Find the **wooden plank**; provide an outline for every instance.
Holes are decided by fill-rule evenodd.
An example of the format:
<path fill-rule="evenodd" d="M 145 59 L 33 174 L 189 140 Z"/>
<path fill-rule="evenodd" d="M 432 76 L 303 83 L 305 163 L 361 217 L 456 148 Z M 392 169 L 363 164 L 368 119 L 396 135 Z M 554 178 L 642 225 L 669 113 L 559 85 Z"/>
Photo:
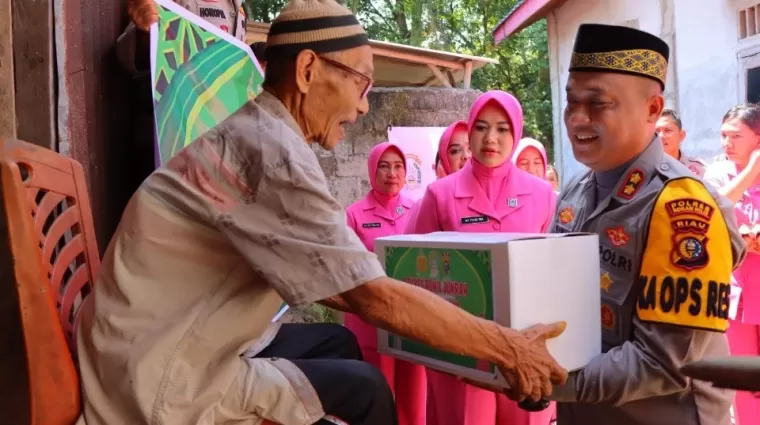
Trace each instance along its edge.
<path fill-rule="evenodd" d="M 456 86 L 457 83 L 452 71 L 453 70 L 447 69 L 445 73 L 446 76 L 449 82 L 449 83 L 452 87 Z"/>
<path fill-rule="evenodd" d="M 439 70 L 437 66 L 430 64 L 426 64 L 440 82 L 445 86 L 443 87 L 451 87 L 451 84 L 449 82 L 447 77 Z"/>
<path fill-rule="evenodd" d="M 454 69 L 464 69 L 464 64 L 456 61 L 442 59 L 438 59 L 424 56 L 417 54 L 403 52 L 387 48 L 375 46 L 372 46 L 373 55 L 376 55 L 408 62 Z"/>
<path fill-rule="evenodd" d="M 128 20 L 123 2 L 95 0 L 52 0 L 54 4 L 57 64 L 57 126 L 60 151 L 80 162 L 87 176 L 98 242 L 102 253 L 109 242 L 125 206 L 137 187 L 136 180 L 142 181 L 148 175 L 136 175 L 135 169 L 138 162 L 146 160 L 145 152 L 137 148 L 146 144 L 150 152 L 147 161 L 153 163 L 152 129 L 138 119 L 146 109 L 144 103 L 132 105 L 130 96 L 139 97 L 145 92 L 144 86 L 139 86 L 135 80 L 125 78 L 113 54 L 114 44 Z M 150 141 L 138 140 L 137 133 L 150 133 Z"/>
<path fill-rule="evenodd" d="M 463 82 L 463 86 L 465 89 L 469 89 L 471 85 L 472 63 L 472 61 L 467 61 L 465 64 L 464 78 Z"/>
<path fill-rule="evenodd" d="M 56 150 L 54 71 L 55 61 L 53 46 L 53 0 L 12 0 L 13 18 L 13 45 L 17 120 L 17 137 L 35 144 L 52 150 Z"/>
<path fill-rule="evenodd" d="M 12 7 L 11 0 L 0 0 L 0 112 L 0 137 L 5 137 L 16 138 L 16 133 L 14 78 L 13 66 Z"/>

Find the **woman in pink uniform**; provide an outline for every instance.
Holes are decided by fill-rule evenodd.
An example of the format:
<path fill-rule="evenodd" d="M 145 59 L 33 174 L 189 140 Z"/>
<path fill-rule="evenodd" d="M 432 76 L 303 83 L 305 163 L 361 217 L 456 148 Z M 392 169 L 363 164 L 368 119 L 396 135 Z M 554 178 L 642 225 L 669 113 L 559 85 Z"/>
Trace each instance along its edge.
<path fill-rule="evenodd" d="M 438 150 L 433 168 L 436 174 L 438 180 L 461 169 L 470 158 L 471 154 L 467 131 L 467 121 L 457 121 L 447 127 L 442 134 L 439 140 Z M 419 201 L 417 201 L 412 208 L 408 220 L 412 221 L 418 212 Z"/>
<path fill-rule="evenodd" d="M 374 251 L 374 240 L 379 237 L 394 235 L 402 233 L 406 225 L 413 202 L 400 194 L 406 179 L 406 159 L 400 148 L 388 142 L 384 142 L 374 147 L 370 152 L 368 162 L 369 178 L 372 189 L 365 197 L 346 208 L 348 224 L 355 231 L 368 250 Z M 345 325 L 356 335 L 365 360 L 379 368 L 386 378 L 395 396 L 400 425 L 425 425 L 426 394 L 427 386 L 423 367 L 378 354 L 377 329 L 353 314 L 346 314 Z"/>
<path fill-rule="evenodd" d="M 531 138 L 523 138 L 517 145 L 513 157 L 513 163 L 520 169 L 541 179 L 546 180 L 547 162 L 547 156 L 545 148 L 539 141 Z"/>
<path fill-rule="evenodd" d="M 555 207 L 556 195 L 548 183 L 515 167 L 511 159 L 514 153 L 515 141 L 521 139 L 523 124 L 522 108 L 516 98 L 504 91 L 490 91 L 478 97 L 470 110 L 468 128 L 472 157 L 461 170 L 431 184 L 419 204 L 418 212 L 407 225 L 407 233 L 423 234 L 438 231 L 487 232 L 545 232 L 550 225 Z M 435 413 L 435 422 L 429 421 L 430 425 L 522 425 L 527 424 L 548 425 L 553 415 L 552 409 L 530 414 L 518 409 L 516 404 L 500 395 L 497 414 L 497 394 L 465 384 L 453 377 L 428 370 L 430 402 Z"/>
<path fill-rule="evenodd" d="M 447 127 L 439 140 L 438 151 L 436 157 L 436 162 L 435 169 L 437 178 L 440 179 L 461 169 L 471 156 L 467 130 L 467 121 L 457 121 Z"/>
<path fill-rule="evenodd" d="M 757 235 L 760 228 L 760 107 L 756 105 L 738 105 L 728 111 L 724 117 L 721 128 L 721 144 L 727 159 L 717 161 L 708 167 L 704 176 L 704 180 L 718 189 L 720 193 L 732 201 L 737 222 L 748 246 L 748 254 L 745 260 L 733 274 L 729 328 L 727 334 L 731 354 L 739 356 L 760 356 L 760 240 Z M 735 400 L 735 413 L 739 425 L 749 425 L 760 424 L 760 400 L 751 393 L 738 391 Z"/>

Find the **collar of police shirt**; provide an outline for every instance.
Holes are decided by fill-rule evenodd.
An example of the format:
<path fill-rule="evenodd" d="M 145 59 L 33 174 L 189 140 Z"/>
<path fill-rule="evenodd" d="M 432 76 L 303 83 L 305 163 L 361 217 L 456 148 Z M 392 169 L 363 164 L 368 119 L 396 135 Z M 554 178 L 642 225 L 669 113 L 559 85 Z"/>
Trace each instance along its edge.
<path fill-rule="evenodd" d="M 631 201 L 632 197 L 627 197 L 622 195 L 629 178 L 635 171 L 639 171 L 644 176 L 642 181 L 637 186 L 637 188 L 644 187 L 654 174 L 657 167 L 670 167 L 666 164 L 661 164 L 665 154 L 659 138 L 655 136 L 647 147 L 639 155 L 633 162 L 629 163 L 610 192 L 603 199 L 598 200 L 596 194 L 596 187 L 597 185 L 595 173 L 589 169 L 577 183 L 584 186 L 583 190 L 582 205 L 577 206 L 576 211 L 592 211 L 587 217 L 584 217 L 584 221 L 589 220 L 604 211 L 608 206 L 612 200 L 621 204 L 626 204 Z"/>

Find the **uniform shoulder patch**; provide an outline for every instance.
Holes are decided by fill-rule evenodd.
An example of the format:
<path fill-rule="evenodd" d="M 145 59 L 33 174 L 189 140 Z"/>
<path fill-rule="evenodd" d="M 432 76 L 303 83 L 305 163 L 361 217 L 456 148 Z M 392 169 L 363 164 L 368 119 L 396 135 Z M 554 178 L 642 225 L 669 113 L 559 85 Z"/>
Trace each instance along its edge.
<path fill-rule="evenodd" d="M 722 332 L 726 330 L 728 322 L 730 280 L 732 268 L 730 235 L 722 213 L 713 197 L 701 182 L 692 178 L 683 177 L 667 181 L 657 197 L 651 214 L 638 282 L 641 290 L 637 304 L 637 313 L 640 320 L 645 321 Z"/>

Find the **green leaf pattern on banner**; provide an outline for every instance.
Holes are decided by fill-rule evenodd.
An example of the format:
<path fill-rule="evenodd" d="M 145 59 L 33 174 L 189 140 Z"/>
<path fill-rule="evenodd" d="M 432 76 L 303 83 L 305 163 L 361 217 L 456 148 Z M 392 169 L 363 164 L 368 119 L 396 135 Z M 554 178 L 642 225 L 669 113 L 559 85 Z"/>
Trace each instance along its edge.
<path fill-rule="evenodd" d="M 185 19 L 170 10 L 159 5 L 159 27 L 155 62 L 153 96 L 155 104 L 156 130 L 161 162 L 165 163 L 174 155 L 201 135 L 222 121 L 260 92 L 263 77 L 247 52 L 241 48 Z"/>

